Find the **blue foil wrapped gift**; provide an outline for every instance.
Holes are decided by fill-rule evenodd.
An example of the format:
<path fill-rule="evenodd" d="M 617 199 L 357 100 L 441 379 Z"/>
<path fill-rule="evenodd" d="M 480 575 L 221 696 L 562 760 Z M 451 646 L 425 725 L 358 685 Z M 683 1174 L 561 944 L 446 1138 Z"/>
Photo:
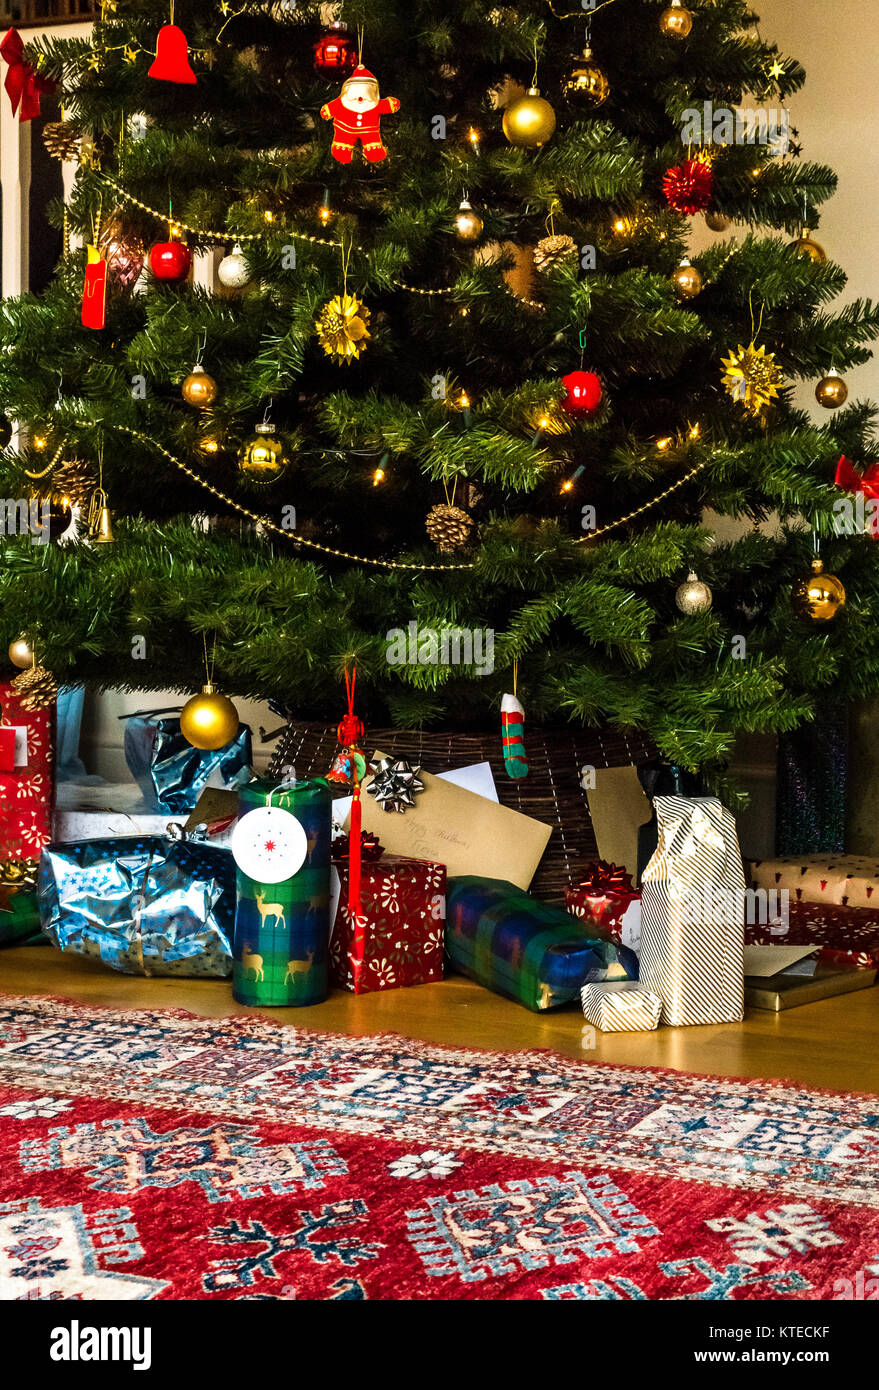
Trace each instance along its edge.
<path fill-rule="evenodd" d="M 251 731 L 247 725 L 240 725 L 236 737 L 221 749 L 210 751 L 195 749 L 184 737 L 180 730 L 179 712 L 156 711 L 133 715 L 127 718 L 124 737 L 124 754 L 129 769 L 142 791 L 148 808 L 162 813 L 179 814 L 193 810 L 205 785 L 239 788 L 251 781 Z"/>
<path fill-rule="evenodd" d="M 62 950 L 96 958 L 112 968 L 127 974 L 226 977 L 231 974 L 235 900 L 235 865 L 230 852 L 204 844 L 156 836 L 121 837 L 46 846 L 41 856 L 37 895 L 43 929 L 53 944 Z"/>
<path fill-rule="evenodd" d="M 450 877 L 447 884 L 446 951 L 454 967 L 482 985 L 538 1012 L 578 1000 L 584 983 L 638 978 L 638 960 L 631 951 L 599 938 L 592 924 L 552 905 L 538 901 L 512 883 L 475 876 Z"/>

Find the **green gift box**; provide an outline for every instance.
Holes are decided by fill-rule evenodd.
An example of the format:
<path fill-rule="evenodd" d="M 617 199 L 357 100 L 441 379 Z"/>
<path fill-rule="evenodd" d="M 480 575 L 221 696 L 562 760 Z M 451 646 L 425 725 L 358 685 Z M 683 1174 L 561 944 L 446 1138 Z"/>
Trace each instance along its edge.
<path fill-rule="evenodd" d="M 254 781 L 239 791 L 238 806 L 239 822 L 254 810 L 271 806 L 292 813 L 303 829 L 306 845 L 305 859 L 298 871 L 282 882 L 259 882 L 238 867 L 233 959 L 233 997 L 242 1004 L 256 1006 L 304 1006 L 319 1003 L 327 997 L 329 926 L 331 817 L 331 790 L 323 779 L 304 781 L 279 791 L 276 783 L 266 779 Z"/>

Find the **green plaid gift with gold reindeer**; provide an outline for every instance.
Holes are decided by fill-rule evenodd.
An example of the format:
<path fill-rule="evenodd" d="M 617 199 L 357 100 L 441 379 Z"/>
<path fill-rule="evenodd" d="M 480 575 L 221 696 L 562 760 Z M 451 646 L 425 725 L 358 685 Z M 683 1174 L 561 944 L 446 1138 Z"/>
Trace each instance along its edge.
<path fill-rule="evenodd" d="M 307 780 L 279 790 L 277 781 L 257 780 L 239 790 L 238 819 L 233 846 L 238 867 L 233 960 L 233 997 L 240 1003 L 255 1006 L 304 1006 L 321 1002 L 328 994 L 327 962 L 329 938 L 331 791 L 324 779 Z M 277 875 L 287 863 L 298 865 L 295 871 L 279 880 Z M 260 877 L 260 865 L 264 865 L 265 878 Z"/>

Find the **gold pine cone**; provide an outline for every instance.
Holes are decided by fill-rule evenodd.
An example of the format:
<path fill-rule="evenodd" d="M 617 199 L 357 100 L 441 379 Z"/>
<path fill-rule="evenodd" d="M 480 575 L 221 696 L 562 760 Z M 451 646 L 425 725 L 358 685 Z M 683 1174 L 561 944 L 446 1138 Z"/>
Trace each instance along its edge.
<path fill-rule="evenodd" d="M 468 513 L 453 505 L 442 503 L 434 506 L 426 517 L 425 527 L 428 535 L 440 551 L 449 552 L 461 547 L 469 540 L 473 522 Z"/>
<path fill-rule="evenodd" d="M 46 149 L 51 157 L 63 161 L 70 161 L 76 159 L 79 153 L 80 139 L 69 122 L 65 121 L 48 122 L 43 128 L 43 141 Z"/>
<path fill-rule="evenodd" d="M 535 268 L 541 273 L 545 273 L 559 264 L 569 256 L 576 253 L 577 245 L 573 238 L 566 234 L 559 234 L 545 237 L 538 242 L 534 250 L 533 259 Z"/>
<path fill-rule="evenodd" d="M 53 471 L 52 478 L 53 489 L 60 494 L 67 497 L 73 505 L 87 506 L 97 486 L 97 475 L 89 463 L 78 459 L 61 460 Z"/>
<path fill-rule="evenodd" d="M 13 680 L 12 685 L 23 708 L 31 713 L 50 707 L 56 700 L 58 693 L 58 684 L 51 672 L 40 664 L 23 671 Z"/>

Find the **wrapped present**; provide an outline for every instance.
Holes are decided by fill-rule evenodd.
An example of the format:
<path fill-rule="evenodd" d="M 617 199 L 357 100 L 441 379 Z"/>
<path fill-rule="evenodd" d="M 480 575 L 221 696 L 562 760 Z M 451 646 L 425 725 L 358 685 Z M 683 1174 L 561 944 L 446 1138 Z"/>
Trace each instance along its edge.
<path fill-rule="evenodd" d="M 439 981 L 443 978 L 446 874 L 445 866 L 434 862 L 377 852 L 369 832 L 363 831 L 359 912 L 349 901 L 349 844 L 336 841 L 332 849 L 342 882 L 330 948 L 331 977 L 334 984 L 357 994 Z"/>
<path fill-rule="evenodd" d="M 5 739 L 8 750 L 10 731 L 14 736 L 12 770 L 0 771 L 0 861 L 37 859 L 51 837 L 51 815 L 54 796 L 54 707 L 33 711 L 24 710 L 12 683 L 0 682 L 0 728 L 6 730 Z"/>
<path fill-rule="evenodd" d="M 322 778 L 279 788 L 277 782 L 256 780 L 238 792 L 238 816 L 232 846 L 238 868 L 234 943 L 233 996 L 240 1003 L 259 1006 L 302 1006 L 320 1003 L 328 994 L 331 810 L 331 793 L 328 783 Z"/>
<path fill-rule="evenodd" d="M 827 965 L 868 970 L 879 969 L 879 909 L 853 908 L 837 904 L 800 902 L 791 901 L 779 919 L 764 923 L 745 923 L 745 942 L 749 945 L 771 945 L 814 946 L 820 948 L 819 961 Z"/>
<path fill-rule="evenodd" d="M 658 826 L 658 846 L 642 875 L 642 940 L 640 981 L 663 1001 L 662 1022 L 678 1026 L 736 1021 L 743 1019 L 743 933 L 745 880 L 733 816 L 714 798 L 692 799 L 672 796 L 655 798 Z"/>
<path fill-rule="evenodd" d="M 753 889 L 764 889 L 767 893 L 787 891 L 791 902 L 805 902 L 854 908 L 879 908 L 879 861 L 871 857 L 838 855 L 834 856 L 786 856 L 760 861 L 752 861 L 750 865 L 750 884 Z"/>
<path fill-rule="evenodd" d="M 657 1028 L 662 1010 L 662 1002 L 659 997 L 646 989 L 639 982 L 631 981 L 598 983 L 588 983 L 581 989 L 581 999 L 584 1015 L 588 1022 L 602 1031 L 610 1032 L 631 1031 L 651 1031 Z"/>
<path fill-rule="evenodd" d="M 637 977 L 637 959 L 624 947 L 619 947 L 597 936 L 593 927 L 584 920 L 577 920 L 560 908 L 538 901 L 508 881 L 463 876 L 449 879 L 445 949 L 454 967 L 479 983 L 538 1012 L 576 1000 L 585 982 Z"/>
<path fill-rule="evenodd" d="M 633 889 L 630 875 L 625 868 L 605 861 L 598 861 L 589 866 L 577 885 L 566 890 L 566 904 L 568 912 L 592 923 L 598 935 L 618 945 L 624 945 L 638 954 L 640 947 L 640 893 Z"/>
<path fill-rule="evenodd" d="M 181 733 L 179 713 L 157 712 L 127 716 L 124 739 L 124 752 L 127 765 L 142 791 L 147 809 L 168 814 L 185 814 L 194 808 L 201 792 L 210 782 L 212 786 L 237 788 L 250 781 L 252 756 L 251 731 L 247 725 L 239 725 L 238 733 L 230 743 L 217 750 L 200 750 L 192 746 Z"/>
<path fill-rule="evenodd" d="M 41 936 L 42 931 L 36 893 L 38 860 L 0 862 L 0 945 L 25 944 Z"/>
<path fill-rule="evenodd" d="M 230 974 L 235 900 L 235 865 L 229 852 L 199 843 L 167 838 L 138 836 L 47 846 L 40 861 L 38 897 L 43 927 L 52 943 L 61 949 L 96 958 L 115 969 L 128 974 L 226 977 Z"/>

